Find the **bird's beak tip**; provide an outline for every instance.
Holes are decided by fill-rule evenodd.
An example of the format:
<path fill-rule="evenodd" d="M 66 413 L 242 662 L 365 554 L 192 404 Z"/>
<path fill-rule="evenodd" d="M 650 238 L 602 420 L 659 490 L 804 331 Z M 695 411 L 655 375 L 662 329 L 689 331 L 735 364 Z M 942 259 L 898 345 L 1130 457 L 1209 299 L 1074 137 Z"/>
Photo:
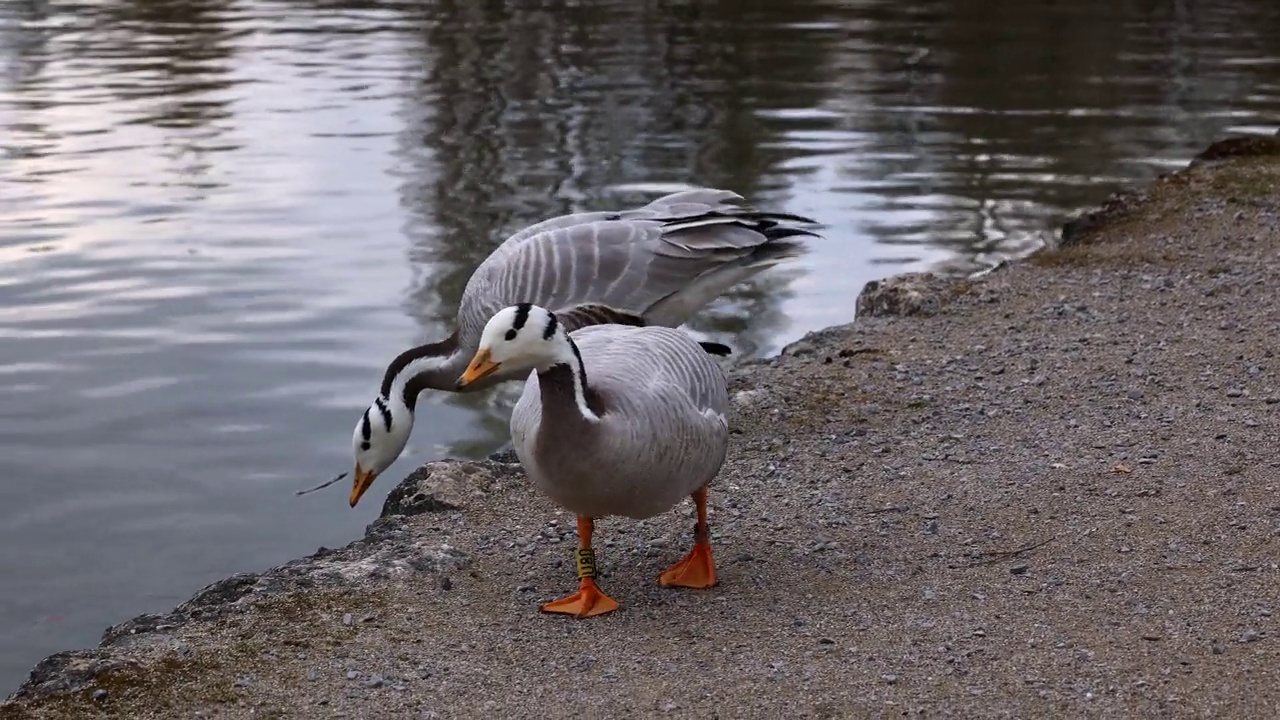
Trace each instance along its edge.
<path fill-rule="evenodd" d="M 352 490 L 349 500 L 349 504 L 351 508 L 355 508 L 360 499 L 376 478 L 377 474 L 372 472 L 366 471 L 357 465 L 354 472 Z"/>
<path fill-rule="evenodd" d="M 494 362 L 491 358 L 489 350 L 485 349 L 480 349 L 475 356 L 465 371 L 456 382 L 455 389 L 461 389 L 474 382 L 491 374 L 499 369 L 500 363 Z"/>

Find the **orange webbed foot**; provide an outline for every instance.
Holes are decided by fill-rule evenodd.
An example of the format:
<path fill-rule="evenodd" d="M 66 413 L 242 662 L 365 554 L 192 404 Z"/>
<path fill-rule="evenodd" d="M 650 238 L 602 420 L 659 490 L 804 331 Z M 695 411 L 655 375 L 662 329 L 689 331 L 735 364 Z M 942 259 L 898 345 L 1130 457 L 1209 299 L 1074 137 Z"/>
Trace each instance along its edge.
<path fill-rule="evenodd" d="M 544 604 L 541 608 L 542 612 L 574 615 L 580 619 L 604 614 L 618 609 L 619 605 L 615 600 L 602 592 L 591 578 L 584 578 L 580 583 L 580 588 L 578 592 L 555 601 Z"/>
<path fill-rule="evenodd" d="M 716 575 L 710 543 L 695 543 L 693 548 L 685 558 L 671 567 L 659 577 L 659 584 L 664 587 L 680 587 L 700 589 L 711 588 L 717 584 Z"/>

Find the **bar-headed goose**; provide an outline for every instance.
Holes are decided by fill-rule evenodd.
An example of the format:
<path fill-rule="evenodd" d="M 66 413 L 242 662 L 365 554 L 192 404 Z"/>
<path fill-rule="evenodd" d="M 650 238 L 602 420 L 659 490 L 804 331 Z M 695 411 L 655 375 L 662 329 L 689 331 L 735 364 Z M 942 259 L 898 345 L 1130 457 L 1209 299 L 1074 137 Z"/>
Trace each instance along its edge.
<path fill-rule="evenodd" d="M 763 212 L 738 204 L 744 198 L 726 190 L 698 189 L 668 194 L 641 208 L 617 212 L 590 212 L 555 217 L 521 230 L 504 241 L 472 274 L 462 295 L 454 332 L 442 341 L 409 349 L 394 359 L 386 369 L 378 395 L 359 420 L 353 433 L 354 477 L 349 502 L 353 508 L 378 475 L 396 460 L 410 438 L 417 396 L 425 389 L 457 391 L 454 383 L 476 351 L 485 323 L 496 311 L 519 302 L 532 302 L 553 310 L 568 330 L 607 321 L 611 309 L 641 317 L 647 325 L 677 327 L 730 287 L 764 269 L 799 253 L 798 236 L 817 234 L 785 223 L 811 223 L 810 219 L 788 214 Z M 461 391 L 479 390 L 508 379 L 524 379 L 524 373 L 501 370 L 466 385 Z"/>
<path fill-rule="evenodd" d="M 579 592 L 542 606 L 542 611 L 588 617 L 617 609 L 618 603 L 600 591 L 595 581 L 596 566 L 591 544 L 594 518 L 613 515 L 642 519 L 667 511 L 688 495 L 698 510 L 693 548 L 684 559 L 659 576 L 660 585 L 705 588 L 717 584 L 706 516 L 707 487 L 724 463 L 728 440 L 726 380 L 721 370 L 698 343 L 678 329 L 609 324 L 584 327 L 569 333 L 553 312 L 525 302 L 499 311 L 485 326 L 476 353 L 457 383 L 464 388 L 500 372 L 529 375 L 510 422 L 515 453 L 538 489 L 578 517 L 579 548 L 576 555 Z"/>

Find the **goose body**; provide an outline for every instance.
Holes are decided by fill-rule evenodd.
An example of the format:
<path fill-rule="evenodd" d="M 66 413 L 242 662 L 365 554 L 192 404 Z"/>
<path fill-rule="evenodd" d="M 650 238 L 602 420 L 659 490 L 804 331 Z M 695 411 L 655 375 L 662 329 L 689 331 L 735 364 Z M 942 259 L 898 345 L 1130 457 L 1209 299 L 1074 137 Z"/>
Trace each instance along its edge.
<path fill-rule="evenodd" d="M 520 303 L 534 303 L 555 313 L 567 331 L 606 322 L 622 322 L 675 328 L 731 286 L 800 252 L 798 237 L 816 233 L 793 225 L 814 221 L 790 214 L 762 212 L 741 204 L 744 198 L 728 190 L 695 189 L 665 195 L 642 207 L 628 210 L 578 213 L 551 218 L 514 233 L 477 267 L 463 290 L 454 331 L 443 340 L 405 350 L 388 365 L 375 400 L 361 416 L 352 437 L 355 466 L 350 504 L 354 507 L 376 477 L 396 460 L 407 443 L 414 421 L 417 396 L 426 389 L 465 393 L 526 376 L 504 368 L 461 388 L 455 382 L 477 350 L 485 323 L 499 310 Z"/>
<path fill-rule="evenodd" d="M 580 352 L 597 419 L 589 419 L 575 405 L 572 381 L 566 370 L 531 373 L 511 416 L 510 425 L 515 452 L 535 486 L 562 507 L 580 516 L 599 517 L 618 515 L 641 520 L 665 512 L 713 480 L 724 461 L 728 441 L 727 394 L 723 372 L 701 347 L 682 331 L 665 328 L 599 325 L 581 328 L 570 335 Z"/>
<path fill-rule="evenodd" d="M 478 349 L 458 383 L 466 385 L 502 371 L 530 373 L 510 421 L 514 448 L 535 487 L 578 517 L 578 593 L 542 606 L 545 611 L 587 617 L 617 609 L 618 603 L 598 590 L 591 540 L 595 518 L 614 515 L 643 519 L 671 509 L 685 497 L 692 497 L 697 510 L 694 547 L 687 556 L 658 579 L 663 586 L 706 588 L 716 585 L 706 513 L 707 489 L 725 461 L 728 442 L 726 378 L 701 345 L 679 330 L 656 326 L 594 325 L 568 332 L 554 312 L 524 302 L 497 312 L 484 328 Z"/>

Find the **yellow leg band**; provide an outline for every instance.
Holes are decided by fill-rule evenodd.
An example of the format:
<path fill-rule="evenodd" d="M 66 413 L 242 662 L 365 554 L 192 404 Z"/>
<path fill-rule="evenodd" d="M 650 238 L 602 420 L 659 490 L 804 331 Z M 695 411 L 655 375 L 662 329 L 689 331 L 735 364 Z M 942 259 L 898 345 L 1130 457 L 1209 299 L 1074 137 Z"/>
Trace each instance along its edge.
<path fill-rule="evenodd" d="M 577 574 L 580 579 L 597 577 L 597 568 L 596 561 L 593 549 L 589 548 L 579 548 L 576 552 L 576 562 Z"/>

